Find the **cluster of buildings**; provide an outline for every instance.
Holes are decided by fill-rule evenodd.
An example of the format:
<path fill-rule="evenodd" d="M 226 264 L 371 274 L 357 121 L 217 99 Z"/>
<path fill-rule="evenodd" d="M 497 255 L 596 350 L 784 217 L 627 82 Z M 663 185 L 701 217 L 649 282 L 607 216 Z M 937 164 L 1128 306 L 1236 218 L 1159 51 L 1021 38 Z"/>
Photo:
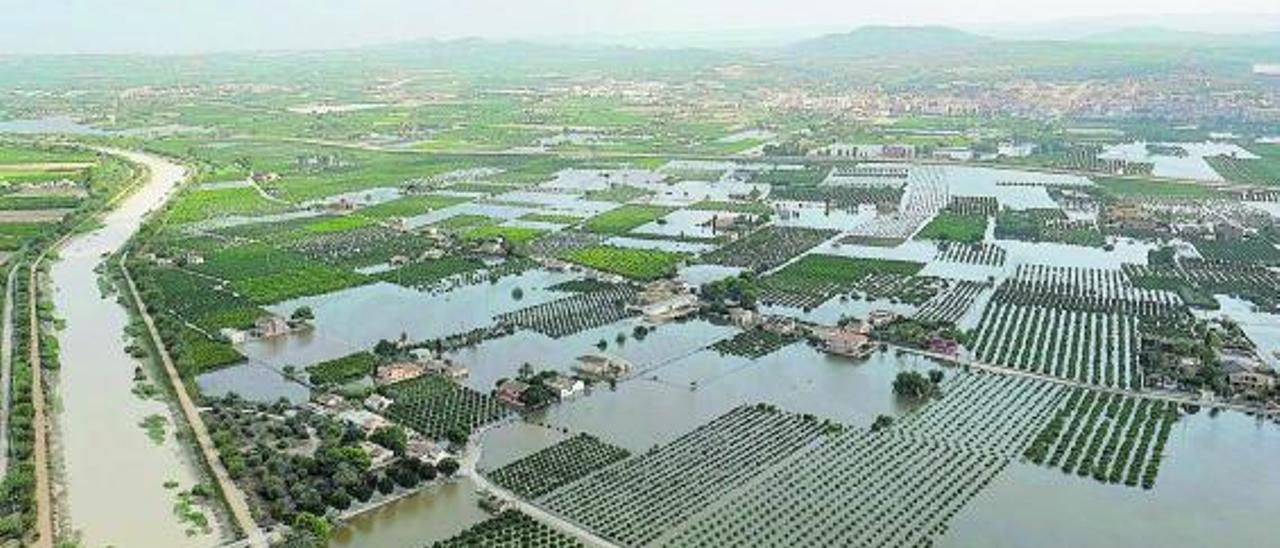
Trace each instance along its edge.
<path fill-rule="evenodd" d="M 340 396 L 332 394 L 322 394 L 306 405 L 313 412 L 334 417 L 343 423 L 359 430 L 366 439 L 359 445 L 369 456 L 373 470 L 385 467 L 395 462 L 397 458 L 392 451 L 367 439 L 380 429 L 395 426 L 394 422 L 381 415 L 392 404 L 391 400 L 378 394 L 371 395 L 362 402 L 362 407 L 356 407 Z M 445 458 L 457 458 L 447 448 L 423 437 L 410 429 L 405 429 L 408 438 L 403 458 L 417 460 L 435 465 Z"/>
<path fill-rule="evenodd" d="M 518 379 L 505 380 L 496 387 L 494 396 L 506 405 L 522 410 L 528 408 L 526 393 L 533 388 L 535 382 L 549 390 L 560 402 L 577 396 L 585 391 L 585 384 L 582 380 L 559 373 L 553 373 L 529 381 Z"/>
<path fill-rule="evenodd" d="M 635 296 L 635 302 L 629 305 L 630 309 L 642 315 L 646 320 L 656 323 L 668 321 L 692 315 L 699 310 L 700 302 L 697 296 L 693 294 L 692 289 L 687 283 L 675 280 L 661 279 L 648 284 Z"/>

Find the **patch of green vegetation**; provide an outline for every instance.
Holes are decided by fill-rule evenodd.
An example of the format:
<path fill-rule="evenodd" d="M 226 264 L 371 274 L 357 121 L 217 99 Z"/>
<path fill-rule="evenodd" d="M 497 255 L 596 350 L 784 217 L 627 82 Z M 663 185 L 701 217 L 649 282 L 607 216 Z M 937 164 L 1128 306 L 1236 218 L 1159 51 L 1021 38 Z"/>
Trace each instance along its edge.
<path fill-rule="evenodd" d="M 294 253 L 255 243 L 221 249 L 207 256 L 203 264 L 191 265 L 193 269 L 228 280 L 237 292 L 254 304 L 268 304 L 292 298 L 325 293 L 367 283 L 369 279 L 357 273 L 316 262 Z"/>
<path fill-rule="evenodd" d="M 367 352 L 359 352 L 350 355 L 316 364 L 307 368 L 309 381 L 314 385 L 341 385 L 367 377 L 372 373 L 378 362 L 377 356 Z"/>
<path fill-rule="evenodd" d="M 500 418 L 508 413 L 507 409 L 493 397 L 457 384 L 438 375 L 425 375 L 383 387 L 380 391 L 395 402 L 387 411 L 387 416 L 423 434 L 436 439 L 447 439 L 454 443 L 464 443 L 474 429 Z"/>
<path fill-rule="evenodd" d="M 268 304 L 299 297 L 323 294 L 364 284 L 369 280 L 365 277 L 354 272 L 317 264 L 301 266 L 288 271 L 232 281 L 237 291 L 255 303 Z"/>
<path fill-rule="evenodd" d="M 674 274 L 676 265 L 686 258 L 685 254 L 658 250 L 616 247 L 606 244 L 569 251 L 561 255 L 562 259 L 602 271 L 614 273 L 637 280 L 646 281 L 670 276 Z"/>
<path fill-rule="evenodd" d="M 488 225 L 473 229 L 464 233 L 463 238 L 469 240 L 489 240 L 497 238 L 501 238 L 506 242 L 516 245 L 525 244 L 543 235 L 547 231 L 526 227 L 494 225 Z"/>
<path fill-rule="evenodd" d="M 178 368 L 185 373 L 193 375 L 242 362 L 246 358 L 230 344 L 222 340 L 215 340 L 194 329 L 185 326 L 180 332 L 177 345 L 170 344 L 171 350 L 176 354 Z"/>
<path fill-rule="evenodd" d="M 602 190 L 596 190 L 587 192 L 583 197 L 588 200 L 621 203 L 625 203 L 652 195 L 651 191 L 623 184 L 613 184 L 609 188 Z"/>
<path fill-rule="evenodd" d="M 187 223 L 231 215 L 261 215 L 281 212 L 287 210 L 290 206 L 264 198 L 256 189 L 238 187 L 210 190 L 194 189 L 181 193 L 172 203 L 168 211 L 168 219 L 175 223 Z"/>
<path fill-rule="evenodd" d="M 78 206 L 83 200 L 79 197 L 68 195 L 7 195 L 0 197 L 0 210 L 34 210 L 57 209 L 72 209 Z"/>
<path fill-rule="evenodd" d="M 97 154 L 92 151 L 72 146 L 15 142 L 0 142 L 0 164 L 70 163 L 91 163 L 97 161 Z"/>
<path fill-rule="evenodd" d="M 411 217 L 424 214 L 436 210 L 467 202 L 467 198 L 456 196 L 429 194 L 423 194 L 404 197 L 364 208 L 359 211 L 359 215 L 376 219 L 382 219 L 396 217 Z"/>
<path fill-rule="evenodd" d="M 55 224 L 49 223 L 0 223 L 0 251 L 13 251 L 18 249 L 27 241 L 49 230 Z"/>
<path fill-rule="evenodd" d="M 484 268 L 484 264 L 479 260 L 463 257 L 445 257 L 437 260 L 430 260 L 411 263 L 378 275 L 379 279 L 405 287 L 420 289 L 429 289 L 442 280 L 451 276 L 479 270 Z"/>
<path fill-rule="evenodd" d="M 159 445 L 163 444 L 165 440 L 165 432 L 167 421 L 164 416 L 157 414 L 151 414 L 144 418 L 139 424 L 146 432 L 147 436 L 154 444 Z"/>
<path fill-rule="evenodd" d="M 1271 145 L 1257 144 L 1250 147 L 1259 158 L 1255 159 L 1245 159 L 1226 156 L 1213 156 L 1205 158 L 1206 162 L 1219 174 L 1228 181 L 1236 183 L 1274 186 L 1280 184 L 1280 145 Z"/>
<path fill-rule="evenodd" d="M 1103 247 L 1106 243 L 1105 237 L 1093 222 L 1067 219 L 1065 213 L 1059 209 L 1036 209 L 1016 210 L 1005 208 L 997 214 L 994 234 L 997 239 L 1010 239 L 1033 242 L 1055 242 L 1090 247 Z"/>
<path fill-rule="evenodd" d="M 373 221 L 365 217 L 357 216 L 336 216 L 324 218 L 305 225 L 304 230 L 312 234 L 323 234 L 344 232 L 369 226 L 373 224 Z"/>
<path fill-rule="evenodd" d="M 523 221 L 536 222 L 571 225 L 580 222 L 584 218 L 571 215 L 554 213 L 529 213 L 518 218 Z"/>
<path fill-rule="evenodd" d="M 439 221 L 432 225 L 445 230 L 458 230 L 478 227 L 492 224 L 496 224 L 499 220 L 485 215 L 465 214 L 450 217 Z"/>
<path fill-rule="evenodd" d="M 780 270 L 764 280 L 770 288 L 798 294 L 807 294 L 816 291 L 826 292 L 831 287 L 846 288 L 853 287 L 856 283 L 873 274 L 885 274 L 901 276 L 913 276 L 923 268 L 923 264 L 905 261 L 816 254 L 811 254 L 803 257 Z"/>
<path fill-rule="evenodd" d="M 657 206 L 637 205 L 626 205 L 603 213 L 589 219 L 584 223 L 583 228 L 590 232 L 605 234 L 622 234 L 665 216 L 673 210 L 670 208 Z"/>
<path fill-rule="evenodd" d="M 1280 266 L 1280 251 L 1269 241 L 1262 237 L 1255 237 L 1229 240 L 1197 240 L 1193 243 L 1201 256 L 1209 260 L 1250 263 L 1254 263 L 1266 266 Z"/>
<path fill-rule="evenodd" d="M 1133 178 L 1098 177 L 1093 180 L 1105 193 L 1118 197 L 1131 198 L 1199 199 L 1216 197 L 1218 193 L 1212 187 L 1190 183 L 1182 183 Z"/>
<path fill-rule="evenodd" d="M 772 213 L 772 208 L 766 202 L 752 201 L 725 201 L 706 200 L 695 203 L 687 208 L 692 210 L 713 211 L 724 211 L 738 213 L 758 215 L 768 215 Z"/>
<path fill-rule="evenodd" d="M 930 221 L 917 235 L 917 239 L 949 241 L 968 243 L 976 243 L 982 241 L 987 227 L 987 219 L 984 217 L 941 212 Z"/>

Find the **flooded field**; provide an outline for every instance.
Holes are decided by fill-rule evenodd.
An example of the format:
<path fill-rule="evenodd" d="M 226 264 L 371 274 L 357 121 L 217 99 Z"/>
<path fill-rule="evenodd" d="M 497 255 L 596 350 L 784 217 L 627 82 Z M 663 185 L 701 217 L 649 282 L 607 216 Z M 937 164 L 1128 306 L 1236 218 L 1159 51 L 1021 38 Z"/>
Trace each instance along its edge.
<path fill-rule="evenodd" d="M 1145 490 L 1076 477 L 1031 463 L 1024 444 L 1052 418 L 1048 413 L 1101 386 L 1123 390 L 1139 386 L 1136 321 L 1165 321 L 1175 294 L 1138 286 L 1130 268 L 1151 266 L 1166 251 L 1158 241 L 1102 232 L 1088 177 L 968 166 L 923 165 L 890 182 L 849 171 L 835 179 L 767 165 L 687 161 L 652 169 L 563 169 L 536 183 L 489 197 L 435 190 L 463 200 L 409 218 L 393 231 L 367 225 L 358 209 L 397 197 L 396 188 L 380 187 L 337 195 L 356 204 L 354 215 L 330 218 L 315 239 L 326 269 L 347 259 L 328 247 L 329 230 L 384 237 L 371 247 L 430 234 L 411 251 L 445 242 L 457 248 L 413 255 L 396 248 L 353 269 L 352 283 L 330 291 L 302 291 L 260 305 L 264 313 L 291 320 L 306 311 L 303 330 L 233 344 L 246 360 L 203 372 L 196 380 L 205 396 L 236 394 L 253 401 L 302 403 L 321 393 L 347 391 L 351 407 L 377 408 L 373 390 L 392 399 L 380 413 L 441 439 L 440 423 L 480 410 L 494 413 L 466 426 L 475 435 L 468 446 L 455 439 L 452 447 L 490 471 L 583 433 L 642 456 L 745 406 L 762 403 L 861 433 L 901 421 L 942 436 L 1016 435 L 986 446 L 950 445 L 968 478 L 991 478 L 949 521 L 940 501 L 922 519 L 940 519 L 937 540 L 947 546 L 1035 544 L 1047 530 L 1103 545 L 1180 535 L 1124 525 L 1155 512 L 1189 512 L 1188 497 L 1213 501 L 1236 495 L 1240 487 L 1195 481 L 1191 470 L 1210 470 L 1232 483 L 1236 473 L 1212 455 L 1243 450 L 1261 427 L 1240 413 L 1200 413 L 1176 422 L 1158 488 Z M 347 520 L 331 539 L 331 547 L 400 546 L 445 539 L 489 517 L 477 506 L 487 477 L 464 476 L 429 486 Z M 520 414 L 524 402 L 501 394 L 515 385 L 580 376 L 581 357 L 596 354 L 628 366 L 621 372 Z M 1274 316 L 1245 301 L 1222 298 L 1219 312 L 1197 311 L 1201 320 L 1224 314 L 1237 320 L 1263 353 L 1277 349 Z M 445 389 L 412 380 L 376 387 L 377 367 L 427 364 L 457 375 Z M 817 180 L 791 200 L 769 200 L 771 187 L 749 182 L 756 172 Z M 934 399 L 900 396 L 894 386 L 907 372 L 934 384 Z M 438 389 L 470 402 L 434 415 L 414 415 L 406 410 L 429 408 Z M 755 292 L 721 304 L 711 293 L 731 276 Z M 346 364 L 372 363 L 329 385 L 310 368 Z M 713 222 L 738 210 L 760 216 L 737 228 L 711 229 Z M 1175 240 L 1185 260 L 1201 260 L 1193 243 Z M 1207 526 L 1188 520 L 1186 538 L 1202 539 Z M 869 336 L 860 348 L 843 352 L 840 339 Z M 970 368 L 999 371 L 996 381 L 978 380 Z M 435 341 L 469 333 L 476 338 L 439 347 Z M 906 433 L 896 444 L 915 452 L 917 440 Z M 1224 517 L 1226 521 L 1258 519 L 1253 510 Z M 233 216 L 211 221 L 214 229 L 243 221 Z M 1095 521 L 1103 525 L 1083 533 L 1065 534 Z M 1053 499 L 1040 506 L 1025 503 L 1032 496 Z M 1033 300 L 1022 295 L 1028 286 L 1042 292 Z M 852 433 L 840 442 L 863 448 Z M 951 419 L 923 419 L 933 410 Z M 952 433 L 945 420 L 965 422 Z M 290 375 L 317 382 L 309 388 Z"/>
<path fill-rule="evenodd" d="M 1202 411 L 1179 421 L 1169 440 L 1169 452 L 1173 455 L 1164 465 L 1159 486 L 1152 490 L 1123 489 L 1071 477 L 1058 471 L 1016 462 L 952 521 L 951 530 L 938 542 L 942 547 L 1071 545 L 1110 546 L 1137 545 L 1194 546 L 1214 545 L 1255 546 L 1270 544 L 1270 528 L 1266 525 L 1280 506 L 1280 473 L 1274 465 L 1274 457 L 1280 449 L 1280 426 L 1237 413 L 1213 413 Z"/>

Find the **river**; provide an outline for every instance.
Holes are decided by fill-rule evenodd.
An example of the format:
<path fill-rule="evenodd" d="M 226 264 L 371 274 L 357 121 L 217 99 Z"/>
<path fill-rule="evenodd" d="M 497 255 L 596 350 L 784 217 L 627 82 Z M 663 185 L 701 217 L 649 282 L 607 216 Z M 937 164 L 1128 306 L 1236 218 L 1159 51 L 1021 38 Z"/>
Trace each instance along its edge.
<path fill-rule="evenodd" d="M 62 539 L 78 534 L 82 546 L 211 546 L 222 540 L 216 518 L 209 516 L 213 532 L 188 534 L 189 526 L 179 521 L 174 511 L 178 490 L 188 489 L 201 479 L 198 468 L 174 435 L 179 419 L 164 400 L 145 400 L 132 393 L 134 369 L 142 363 L 126 353 L 123 335 L 129 317 L 114 295 L 102 295 L 97 271 L 105 256 L 121 248 L 138 229 L 146 214 L 162 204 L 187 174 L 184 168 L 155 156 L 125 151 L 110 151 L 150 169 L 150 179 L 103 218 L 100 228 L 74 237 L 61 248 L 51 270 L 56 315 L 66 323 L 56 334 L 61 351 L 61 369 L 57 383 L 57 449 L 62 464 L 61 489 L 56 488 Z M 140 424 L 154 414 L 165 418 L 165 440 L 155 444 Z M 165 488 L 166 482 L 177 482 L 178 488 Z"/>

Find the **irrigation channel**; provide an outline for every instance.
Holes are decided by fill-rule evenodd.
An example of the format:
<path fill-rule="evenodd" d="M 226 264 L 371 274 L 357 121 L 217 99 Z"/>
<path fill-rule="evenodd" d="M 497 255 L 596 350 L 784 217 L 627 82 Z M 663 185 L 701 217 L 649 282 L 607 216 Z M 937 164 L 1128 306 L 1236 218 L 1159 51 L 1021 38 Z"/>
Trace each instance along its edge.
<path fill-rule="evenodd" d="M 185 449 L 173 433 L 182 417 L 164 400 L 143 398 L 133 393 L 135 368 L 143 364 L 126 352 L 125 330 L 130 318 L 114 294 L 105 293 L 99 279 L 105 257 L 119 250 L 139 228 L 145 214 L 162 205 L 186 175 L 185 168 L 149 154 L 108 150 L 148 169 L 147 180 L 102 218 L 99 228 L 70 237 L 49 259 L 55 314 L 64 321 L 57 333 L 61 366 L 56 379 L 55 436 L 52 449 L 61 469 L 60 484 L 54 487 L 59 539 L 77 539 L 84 546 L 207 546 L 219 544 L 229 533 L 210 509 L 203 509 L 209 520 L 209 531 L 183 521 L 174 513 L 180 492 L 202 481 L 195 455 Z M 150 417 L 164 418 L 164 439 L 155 442 L 140 425 Z"/>

